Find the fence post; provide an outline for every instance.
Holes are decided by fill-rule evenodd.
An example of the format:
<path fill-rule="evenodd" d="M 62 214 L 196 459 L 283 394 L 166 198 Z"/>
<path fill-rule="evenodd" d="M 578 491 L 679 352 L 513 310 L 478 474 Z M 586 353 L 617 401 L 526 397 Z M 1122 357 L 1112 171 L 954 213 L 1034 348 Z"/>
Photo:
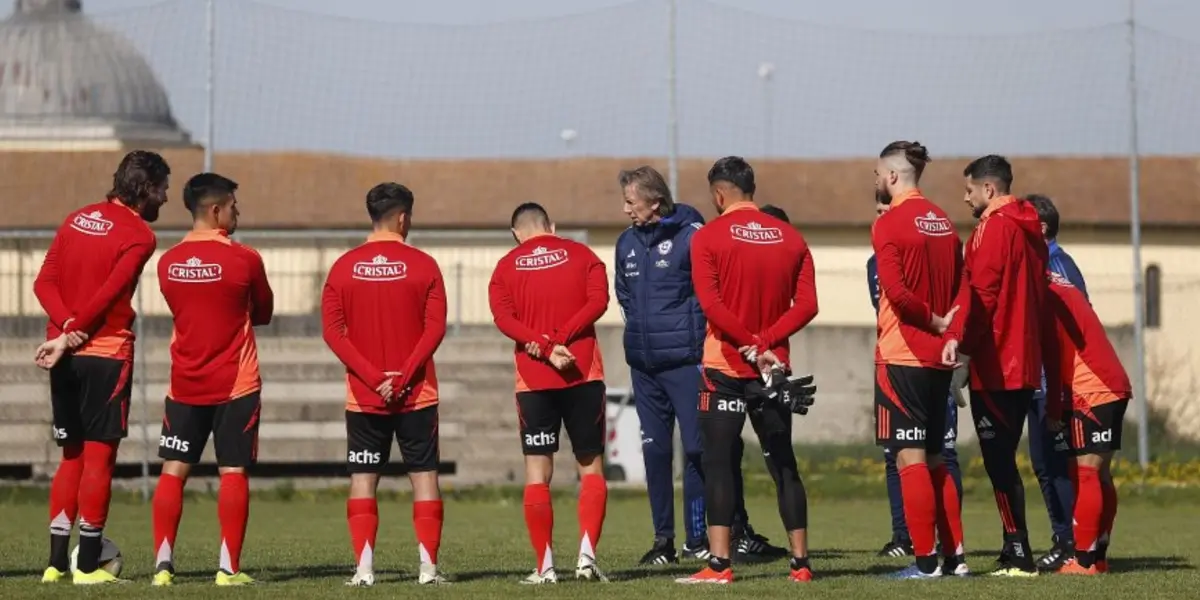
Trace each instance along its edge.
<path fill-rule="evenodd" d="M 463 281 L 464 277 L 462 260 L 455 263 L 455 287 L 456 291 L 455 300 L 455 319 L 453 327 L 453 332 L 455 336 L 461 335 L 463 300 Z"/>

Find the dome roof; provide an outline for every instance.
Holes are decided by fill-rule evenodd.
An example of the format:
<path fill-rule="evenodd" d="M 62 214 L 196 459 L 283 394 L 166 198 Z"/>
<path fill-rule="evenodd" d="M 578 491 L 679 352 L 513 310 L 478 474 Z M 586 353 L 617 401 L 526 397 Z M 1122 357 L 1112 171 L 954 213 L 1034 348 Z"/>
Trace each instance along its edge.
<path fill-rule="evenodd" d="M 0 24 L 0 122 L 33 126 L 96 123 L 177 128 L 166 93 L 150 67 L 131 43 L 120 35 L 96 25 L 82 14 L 80 0 L 16 0 L 14 13 Z"/>

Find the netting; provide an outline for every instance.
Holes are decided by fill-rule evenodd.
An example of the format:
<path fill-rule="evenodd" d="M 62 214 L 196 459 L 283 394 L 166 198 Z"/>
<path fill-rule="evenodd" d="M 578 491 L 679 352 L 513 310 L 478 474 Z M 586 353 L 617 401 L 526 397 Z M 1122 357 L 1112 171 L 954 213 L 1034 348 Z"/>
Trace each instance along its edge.
<path fill-rule="evenodd" d="M 671 148 L 669 84 L 676 83 L 681 199 L 706 208 L 704 173 L 713 157 L 740 153 L 762 165 L 761 197 L 792 210 L 814 248 L 822 309 L 817 325 L 869 331 L 875 317 L 866 298 L 870 180 L 870 157 L 892 139 L 920 139 L 934 154 L 933 190 L 964 226 L 970 218 L 957 208 L 960 169 L 967 158 L 993 152 L 1017 156 L 1018 192 L 1049 191 L 1063 207 L 1063 243 L 1082 267 L 1096 310 L 1113 327 L 1131 323 L 1133 308 L 1127 226 L 1126 154 L 1129 148 L 1128 29 L 1122 24 L 1014 35 L 903 34 L 824 26 L 767 16 L 700 0 L 678 2 L 675 74 L 671 77 L 668 1 L 644 0 L 557 19 L 464 26 L 362 21 L 293 11 L 248 0 L 218 0 L 215 20 L 214 167 L 240 181 L 247 228 L 363 230 L 362 196 L 371 185 L 390 178 L 406 182 L 418 193 L 417 224 L 459 281 L 460 326 L 490 325 L 484 290 L 492 262 L 511 244 L 506 233 L 509 210 L 523 200 L 541 200 L 564 227 L 588 230 L 587 240 L 612 267 L 614 238 L 625 224 L 615 183 L 617 169 L 648 162 L 665 170 Z M 69 209 L 100 197 L 121 151 L 129 145 L 162 146 L 176 123 L 194 143 L 165 151 L 175 171 L 175 189 L 201 168 L 208 107 L 205 2 L 170 0 L 142 8 L 88 16 L 93 29 L 74 29 L 40 51 L 0 56 L 0 229 L 52 229 Z M 1170 225 L 1200 226 L 1200 183 L 1193 158 L 1200 155 L 1200 44 L 1141 27 L 1137 33 L 1138 123 L 1147 232 L 1144 261 L 1162 268 L 1162 323 L 1149 340 L 1151 396 L 1185 430 L 1200 435 L 1200 416 L 1191 403 L 1200 359 L 1190 353 L 1200 326 L 1189 301 L 1200 288 L 1200 251 L 1191 234 Z M 284 244 L 274 237 L 267 264 L 279 280 L 284 313 L 311 317 L 326 237 L 297 234 Z M 0 318 L 25 322 L 23 333 L 36 332 L 40 311 L 29 292 L 45 238 L 0 239 Z M 98 40 L 116 35 L 142 56 L 157 82 L 118 63 Z M 86 71 L 48 66 L 83 47 L 103 66 Z M 162 229 L 186 227 L 187 217 L 177 201 L 165 207 Z M 861 374 L 841 392 L 861 403 L 867 382 Z M 160 84 L 174 120 L 162 118 L 155 86 Z M 838 359 L 845 364 L 867 356 L 859 343 Z M 602 322 L 621 323 L 615 305 Z M 160 313 L 160 299 L 150 299 L 147 310 Z M 461 231 L 486 231 L 469 240 Z"/>

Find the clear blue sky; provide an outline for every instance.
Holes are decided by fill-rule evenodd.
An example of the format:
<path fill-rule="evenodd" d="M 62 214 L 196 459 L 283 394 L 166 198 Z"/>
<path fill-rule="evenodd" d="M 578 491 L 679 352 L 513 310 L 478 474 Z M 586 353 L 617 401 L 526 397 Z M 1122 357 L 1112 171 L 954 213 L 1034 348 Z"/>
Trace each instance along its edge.
<path fill-rule="evenodd" d="M 216 109 L 217 149 L 297 149 L 406 157 L 463 156 L 660 155 L 667 150 L 666 0 L 219 0 Z M 916 137 L 941 155 L 994 151 L 1017 154 L 1119 154 L 1127 149 L 1128 119 L 1126 20 L 1128 0 L 680 0 L 678 73 L 680 145 L 684 155 L 862 156 L 877 150 L 881 140 Z M 1149 153 L 1200 153 L 1200 0 L 1138 0 L 1142 148 Z M 84 9 L 105 26 L 125 34 L 144 54 L 167 89 L 178 120 L 199 139 L 204 136 L 204 3 L 199 0 L 83 0 Z M 764 61 L 776 66 L 769 83 L 756 76 Z M 569 145 L 559 135 L 564 128 L 579 131 Z M 11 10 L 12 0 L 0 0 L 0 12 Z"/>

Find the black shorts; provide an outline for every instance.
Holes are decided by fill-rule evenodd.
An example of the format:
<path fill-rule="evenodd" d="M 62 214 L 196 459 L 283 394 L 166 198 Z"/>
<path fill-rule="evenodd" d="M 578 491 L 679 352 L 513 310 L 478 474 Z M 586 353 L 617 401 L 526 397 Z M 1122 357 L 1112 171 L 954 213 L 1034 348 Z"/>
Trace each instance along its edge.
<path fill-rule="evenodd" d="M 218 467 L 244 468 L 251 466 L 257 461 L 259 421 L 261 405 L 261 394 L 257 391 L 221 404 L 211 405 L 193 405 L 166 398 L 158 455 L 161 459 L 182 462 L 194 465 L 200 461 L 211 433 Z"/>
<path fill-rule="evenodd" d="M 1124 418 L 1129 402 L 1128 398 L 1107 403 L 1084 410 L 1077 408 L 1073 411 L 1070 421 L 1070 443 L 1072 453 L 1076 456 L 1107 453 L 1120 450 Z"/>
<path fill-rule="evenodd" d="M 972 416 L 980 444 L 998 444 L 1011 445 L 1015 450 L 1020 441 L 1035 391 L 1029 390 L 983 391 L 970 390 L 970 401 Z"/>
<path fill-rule="evenodd" d="M 950 370 L 894 365 L 877 365 L 876 369 L 874 398 L 876 429 L 875 436 L 876 444 L 891 449 L 923 449 L 929 454 L 940 454 L 944 449 L 947 410 L 946 406 L 952 374 Z"/>
<path fill-rule="evenodd" d="M 347 468 L 349 473 L 380 473 L 385 465 L 389 463 L 393 440 L 399 444 L 402 460 L 410 473 L 436 471 L 440 460 L 438 404 L 413 411 L 390 414 L 375 414 L 346 411 L 347 455 Z"/>
<path fill-rule="evenodd" d="M 87 356 L 78 356 L 67 354 L 50 371 L 50 382 L 52 413 L 52 435 L 58 447 L 79 444 L 85 441 L 105 441 L 120 440 L 127 437 L 132 377 L 132 360 Z"/>
<path fill-rule="evenodd" d="M 560 431 L 564 427 L 571 443 L 573 452 L 577 459 L 604 454 L 605 447 L 606 417 L 606 387 L 602 381 L 593 381 L 561 389 L 518 392 L 516 398 L 523 455 L 551 455 L 559 450 Z"/>
<path fill-rule="evenodd" d="M 708 427 L 702 422 L 701 429 L 704 434 L 704 449 L 732 447 L 738 446 L 745 421 L 749 419 L 765 455 L 770 456 L 785 449 L 791 455 L 792 412 L 781 404 L 765 400 L 762 394 L 762 385 L 760 379 L 732 377 L 710 368 L 705 368 L 702 373 L 698 415 L 701 420 L 737 421 L 729 426 Z M 714 439 L 714 435 L 721 436 L 728 435 L 729 439 Z"/>

